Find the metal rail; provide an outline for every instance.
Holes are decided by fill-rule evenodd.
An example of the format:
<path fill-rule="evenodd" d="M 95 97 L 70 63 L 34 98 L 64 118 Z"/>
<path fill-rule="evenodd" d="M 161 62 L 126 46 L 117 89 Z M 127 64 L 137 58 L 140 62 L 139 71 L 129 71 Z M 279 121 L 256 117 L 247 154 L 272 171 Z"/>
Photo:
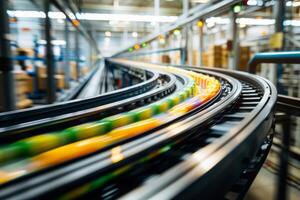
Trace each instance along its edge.
<path fill-rule="evenodd" d="M 291 133 L 290 126 L 290 116 L 285 115 L 277 118 L 278 121 L 281 121 L 283 128 L 284 132 L 282 142 L 283 142 L 282 151 L 280 157 L 280 165 L 279 180 L 277 198 L 281 200 L 286 199 L 286 181 L 288 169 L 289 142 Z M 286 52 L 279 52 L 259 53 L 255 54 L 248 64 L 248 72 L 255 74 L 257 65 L 262 63 L 291 64 L 300 64 L 300 51 L 288 51 Z M 278 108 L 277 110 L 289 114 L 287 115 L 292 115 L 299 116 L 300 110 L 300 99 L 287 96 L 283 95 L 278 95 L 278 103 L 277 101 Z"/>
<path fill-rule="evenodd" d="M 94 107 L 90 104 L 90 108 L 77 111 L 78 106 L 73 107 L 74 111 L 70 113 L 56 116 L 57 117 L 46 117 L 46 116 L 42 119 L 32 121 L 0 129 L 0 133 L 1 142 L 4 143 L 13 141 L 24 138 L 44 132 L 54 131 L 74 125 L 77 125 L 86 122 L 109 116 L 109 115 L 114 114 L 132 109 L 132 106 L 141 104 L 171 93 L 175 90 L 176 86 L 175 84 L 176 78 L 172 75 L 166 74 L 162 74 L 163 78 L 166 80 L 166 84 L 161 87 L 153 89 L 147 92 L 147 88 L 142 88 L 140 94 L 138 89 L 131 92 L 134 94 L 126 94 L 132 96 L 128 98 L 122 98 L 115 102 L 114 96 L 113 94 L 116 92 L 112 92 L 112 97 L 108 98 L 108 102 L 114 102 L 103 105 Z M 117 98 L 120 96 L 116 96 Z"/>
<path fill-rule="evenodd" d="M 219 14 L 227 10 L 232 6 L 242 1 L 243 0 L 224 0 L 217 2 L 217 3 L 206 6 L 200 5 L 189 12 L 187 16 L 185 16 L 174 23 L 167 27 L 162 31 L 158 33 L 155 33 L 145 38 L 138 42 L 138 44 L 146 43 L 150 42 L 154 40 L 160 35 L 166 34 L 167 33 L 179 27 L 182 27 L 187 24 L 195 20 L 203 18 L 214 15 L 215 13 Z M 134 46 L 137 43 L 135 43 L 120 51 L 113 55 L 113 57 L 119 56 L 120 55 L 128 51 L 129 48 Z"/>
<path fill-rule="evenodd" d="M 244 169 L 249 165 L 251 158 L 255 157 L 256 153 L 267 136 L 272 126 L 274 117 L 274 108 L 277 95 L 276 90 L 272 84 L 266 80 L 257 76 L 246 73 L 221 70 L 205 70 L 197 68 L 185 68 L 193 71 L 203 73 L 218 78 L 223 84 L 223 93 L 208 103 L 176 119 L 170 120 L 165 124 L 142 135 L 109 146 L 95 154 L 90 155 L 75 161 L 22 178 L 1 186 L 0 198 L 40 198 L 69 191 L 73 191 L 77 187 L 93 181 L 98 178 L 134 163 L 148 155 L 163 149 L 167 149 L 159 156 L 151 157 L 142 168 L 138 165 L 120 178 L 112 181 L 111 185 L 107 184 L 105 189 L 97 188 L 97 193 L 106 191 L 111 197 L 117 198 L 126 194 L 133 199 L 157 198 L 161 199 L 174 198 L 192 198 L 196 195 L 209 199 L 220 197 L 225 194 L 241 175 Z M 111 161 L 111 148 L 120 146 L 124 158 L 117 162 Z M 109 61 L 115 65 L 122 65 L 122 62 Z M 150 175 L 154 178 L 149 180 Z"/>
<path fill-rule="evenodd" d="M 159 74 L 154 72 L 149 72 L 150 79 L 144 82 L 128 87 L 118 90 L 100 95 L 95 97 L 82 100 L 74 100 L 66 102 L 62 102 L 54 105 L 49 105 L 41 107 L 34 108 L 30 108 L 25 110 L 19 110 L 8 112 L 0 113 L 0 127 L 23 123 L 30 121 L 47 117 L 52 117 L 68 113 L 73 111 L 77 111 L 97 106 L 102 105 L 106 103 L 112 102 L 115 100 L 119 100 L 123 99 L 125 94 L 128 97 L 132 97 L 137 93 L 141 93 L 149 90 L 153 88 L 157 83 L 158 77 L 159 79 Z"/>
<path fill-rule="evenodd" d="M 122 163 L 123 164 L 128 163 L 131 159 L 149 152 L 153 148 L 162 145 L 168 141 L 177 137 L 178 137 L 181 132 L 178 128 L 178 135 L 172 135 L 167 133 L 170 132 L 170 127 L 175 122 L 195 115 L 192 114 L 199 113 L 198 116 L 200 116 L 200 111 L 207 107 L 211 103 L 209 103 L 183 116 L 179 119 L 169 121 L 168 123 L 150 132 L 144 134 L 143 137 L 136 137 L 134 141 L 130 140 L 131 142 L 127 144 L 123 141 L 122 143 L 118 143 L 106 148 L 103 153 L 90 156 L 82 160 L 82 162 L 74 163 L 68 166 L 52 171 L 47 172 L 30 180 L 25 180 L 13 186 L 8 189 L 3 190 L 4 192 L 0 192 L 0 197 L 5 197 L 9 194 L 16 197 L 20 194 L 16 195 L 16 191 L 25 192 L 21 195 L 26 198 L 39 197 L 44 197 L 53 194 L 62 189 L 65 190 L 69 189 L 90 179 L 97 177 L 101 173 L 121 165 L 120 163 L 112 163 L 110 156 L 110 148 L 122 144 L 123 153 L 126 158 Z M 28 193 L 25 189 L 34 187 L 36 188 Z M 205 114 L 201 120 L 209 120 Z M 184 129 L 189 129 L 187 125 Z M 180 128 L 179 124 L 175 127 Z M 229 96 L 235 96 L 235 93 Z M 10 192 L 6 194 L 5 190 Z M 204 110 L 201 114 L 206 113 Z M 162 127 L 164 130 L 159 131 Z M 224 104 L 224 99 L 219 105 L 223 102 Z M 181 122 L 182 125 L 185 122 Z"/>

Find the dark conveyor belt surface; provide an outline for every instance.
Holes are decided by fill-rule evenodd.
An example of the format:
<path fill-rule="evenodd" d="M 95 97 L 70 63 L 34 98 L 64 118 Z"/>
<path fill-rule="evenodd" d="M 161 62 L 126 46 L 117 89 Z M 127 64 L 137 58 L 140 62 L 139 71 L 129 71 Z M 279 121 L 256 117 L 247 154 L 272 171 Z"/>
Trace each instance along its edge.
<path fill-rule="evenodd" d="M 39 120 L 45 118 L 53 117 L 64 114 L 91 108 L 109 103 L 127 98 L 136 96 L 137 94 L 141 94 L 154 88 L 158 84 L 159 74 L 155 72 L 149 71 L 146 72 L 146 77 L 148 80 L 144 81 L 141 77 L 141 70 L 136 68 L 128 68 L 124 67 L 123 71 L 132 75 L 140 79 L 140 83 L 124 88 L 107 93 L 102 94 L 97 96 L 88 98 L 83 100 L 74 100 L 66 102 L 58 103 L 54 105 L 43 106 L 39 107 L 22 110 L 13 111 L 5 113 L 0 113 L 0 127 L 5 127 L 17 124 L 24 123 L 35 120 Z"/>
<path fill-rule="evenodd" d="M 102 134 L 97 134 L 77 142 L 35 153 L 28 157 L 24 155 L 19 156 L 16 161 L 0 162 L 0 172 L 1 176 L 0 199 L 29 199 L 54 197 L 64 199 L 82 198 L 113 199 L 120 197 L 126 199 L 149 199 L 192 198 L 196 195 L 208 199 L 221 198 L 239 178 L 266 139 L 270 143 L 269 133 L 273 120 L 273 107 L 276 100 L 276 91 L 270 83 L 262 78 L 244 73 L 223 71 L 211 71 L 206 69 L 192 68 L 175 68 L 123 60 L 107 60 L 110 66 L 119 67 L 141 67 L 145 69 L 152 69 L 161 73 L 172 73 L 176 80 L 171 91 L 162 93 L 132 105 L 129 112 L 124 112 L 114 117 L 109 117 L 96 122 L 104 122 L 116 127 Z M 79 136 L 83 136 L 82 132 L 78 132 Z M 4 151 L 0 148 L 0 154 Z"/>
<path fill-rule="evenodd" d="M 159 96 L 163 96 L 172 93 L 176 86 L 176 78 L 170 74 L 153 72 L 146 72 L 151 78 L 139 84 L 126 88 L 103 94 L 98 97 L 89 98 L 89 99 L 78 100 L 58 105 L 64 112 L 59 114 L 58 110 L 54 112 L 57 109 L 48 106 L 57 116 L 49 116 L 45 112 L 42 118 L 34 120 L 36 117 L 40 116 L 39 109 L 35 110 L 31 110 L 13 113 L 3 114 L 4 118 L 0 117 L 2 120 L 14 125 L 12 125 L 0 128 L 0 143 L 6 143 L 16 139 L 18 139 L 46 132 L 58 130 L 70 126 L 94 120 L 124 111 L 128 110 L 135 106 L 135 104 L 141 104 Z M 21 117 L 22 121 L 18 123 L 18 119 L 13 118 L 14 114 L 16 114 Z M 72 108 L 73 112 L 67 113 L 68 109 L 63 106 L 65 105 Z M 34 118 L 30 118 L 32 111 L 37 112 L 37 114 Z M 82 109 L 85 108 L 79 105 L 82 103 L 87 105 L 88 109 Z M 133 68 L 131 69 L 141 71 L 141 69 Z M 23 112 L 27 118 L 22 117 Z M 43 114 L 43 109 L 48 109 L 43 107 L 42 112 Z M 98 98 L 99 102 L 96 102 Z M 56 108 L 56 105 L 52 106 Z M 27 134 L 20 134 L 25 133 Z"/>

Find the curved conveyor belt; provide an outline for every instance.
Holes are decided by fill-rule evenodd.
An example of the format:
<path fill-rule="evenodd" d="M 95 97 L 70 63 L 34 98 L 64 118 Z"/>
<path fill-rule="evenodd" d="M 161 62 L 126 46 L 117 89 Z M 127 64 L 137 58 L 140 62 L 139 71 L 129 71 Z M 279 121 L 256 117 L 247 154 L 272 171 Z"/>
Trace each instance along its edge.
<path fill-rule="evenodd" d="M 158 74 L 158 82 L 165 82 L 158 87 L 142 94 L 120 101 L 68 114 L 56 116 L 57 123 L 36 121 L 33 129 L 24 130 L 24 128 L 16 129 L 21 131 L 16 133 L 9 131 L 1 136 L 7 143 L 0 147 L 0 173 L 1 177 L 0 194 L 0 199 L 28 199 L 57 197 L 62 199 L 85 198 L 92 198 L 96 196 L 102 199 L 112 199 L 116 198 L 131 199 L 193 199 L 196 195 L 204 199 L 211 199 L 223 197 L 230 188 L 239 178 L 263 144 L 269 144 L 272 140 L 269 134 L 273 121 L 275 104 L 277 96 L 276 90 L 270 82 L 260 77 L 246 73 L 212 69 L 204 69 L 187 67 L 183 68 L 168 67 L 151 64 L 122 60 L 107 60 L 108 65 L 120 68 L 147 70 L 151 69 L 151 73 Z M 40 140 L 30 139 L 13 142 L 32 135 L 41 134 L 39 126 L 43 126 L 58 131 L 45 138 L 41 136 L 45 141 L 52 141 L 49 137 L 61 138 L 73 132 L 77 139 L 68 143 L 39 146 Z M 101 134 L 97 133 L 92 134 L 92 129 L 85 131 L 84 127 L 92 127 L 85 124 L 80 125 L 74 133 L 74 128 L 68 128 L 72 132 L 58 129 L 56 124 L 62 123 L 71 116 L 69 125 L 77 124 L 80 118 L 99 127 L 109 124 L 109 129 Z M 106 112 L 108 116 L 112 114 L 121 113 L 112 117 L 98 116 L 102 112 Z M 122 108 L 114 113 L 104 106 L 112 108 Z M 16 148 L 21 149 L 28 153 L 17 154 Z M 89 122 L 98 118 L 97 122 Z M 20 137 L 20 132 L 26 137 Z"/>

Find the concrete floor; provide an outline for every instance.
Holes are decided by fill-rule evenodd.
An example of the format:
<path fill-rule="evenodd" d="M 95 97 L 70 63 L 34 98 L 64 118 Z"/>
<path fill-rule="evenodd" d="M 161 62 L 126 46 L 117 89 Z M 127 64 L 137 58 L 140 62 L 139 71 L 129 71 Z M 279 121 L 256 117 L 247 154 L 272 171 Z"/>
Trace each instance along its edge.
<path fill-rule="evenodd" d="M 266 169 L 262 168 L 254 181 L 244 199 L 247 200 L 276 200 L 276 196 L 277 176 Z M 288 186 L 288 200 L 300 200 L 300 191 L 293 187 Z"/>

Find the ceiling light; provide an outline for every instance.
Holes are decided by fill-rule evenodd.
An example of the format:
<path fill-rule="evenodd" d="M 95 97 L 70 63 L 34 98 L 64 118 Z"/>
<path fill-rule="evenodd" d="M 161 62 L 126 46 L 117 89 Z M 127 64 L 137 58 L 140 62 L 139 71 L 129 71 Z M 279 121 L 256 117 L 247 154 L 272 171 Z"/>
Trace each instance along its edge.
<path fill-rule="evenodd" d="M 141 45 L 143 48 L 147 46 L 147 43 L 143 42 L 145 43 L 141 43 L 143 44 Z"/>
<path fill-rule="evenodd" d="M 160 16 L 146 15 L 124 14 L 114 14 L 92 13 L 76 13 L 76 17 L 79 19 L 84 20 L 108 21 L 123 21 L 144 22 L 149 22 L 153 23 L 157 22 L 162 23 L 170 23 L 176 21 L 178 17 L 176 16 Z M 45 18 L 46 16 L 44 12 L 38 11 L 24 11 L 14 10 L 10 10 L 6 12 L 8 13 L 10 17 L 25 18 Z M 67 17 L 61 12 L 49 12 L 49 17 L 53 19 L 64 19 Z M 72 15 L 69 15 L 71 19 L 75 19 L 75 17 L 72 13 Z"/>
<path fill-rule="evenodd" d="M 65 21 L 62 19 L 57 19 L 57 22 L 61 24 L 63 24 Z"/>
<path fill-rule="evenodd" d="M 61 45 L 63 46 L 66 45 L 66 41 L 64 40 L 52 40 L 51 43 L 53 45 L 58 45 L 56 46 Z M 38 43 L 42 45 L 46 45 L 47 44 L 46 40 L 39 40 Z"/>
<path fill-rule="evenodd" d="M 173 33 L 174 35 L 179 36 L 181 34 L 180 30 L 176 29 L 173 31 Z"/>
<path fill-rule="evenodd" d="M 197 25 L 198 27 L 202 27 L 203 25 L 203 21 L 199 20 L 197 23 Z"/>
<path fill-rule="evenodd" d="M 110 31 L 106 31 L 105 34 L 106 37 L 111 37 L 112 35 Z"/>
<path fill-rule="evenodd" d="M 191 3 L 207 3 L 211 0 L 191 0 Z"/>
<path fill-rule="evenodd" d="M 248 18 L 239 18 L 235 21 L 240 24 L 251 25 L 259 25 L 257 26 L 262 25 L 262 26 L 265 25 L 271 25 L 275 23 L 275 20 L 273 19 L 264 19 Z"/>
<path fill-rule="evenodd" d="M 137 38 L 138 37 L 138 33 L 136 32 L 132 32 L 132 37 Z"/>
<path fill-rule="evenodd" d="M 239 13 L 242 9 L 241 5 L 235 5 L 233 8 L 233 12 L 235 13 Z"/>

